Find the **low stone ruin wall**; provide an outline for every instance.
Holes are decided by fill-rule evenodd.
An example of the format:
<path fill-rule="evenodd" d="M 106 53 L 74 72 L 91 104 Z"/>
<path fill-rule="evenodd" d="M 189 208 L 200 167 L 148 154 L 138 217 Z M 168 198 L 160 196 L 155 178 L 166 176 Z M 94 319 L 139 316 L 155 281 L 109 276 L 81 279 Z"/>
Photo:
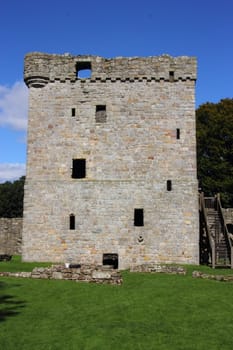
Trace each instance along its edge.
<path fill-rule="evenodd" d="M 192 276 L 194 278 L 199 278 L 213 280 L 221 281 L 226 282 L 233 282 L 233 275 L 218 275 L 208 274 L 198 271 L 193 271 Z"/>
<path fill-rule="evenodd" d="M 34 268 L 32 272 L 19 272 L 15 273 L 9 272 L 0 272 L 0 276 L 15 277 L 42 279 L 70 280 L 80 282 L 78 281 L 93 283 L 118 285 L 122 284 L 122 278 L 120 272 L 117 270 L 113 269 L 109 266 L 101 266 L 83 265 L 79 267 L 66 267 L 63 265 L 53 265 L 50 267 L 42 268 L 44 267 Z"/>
<path fill-rule="evenodd" d="M 186 275 L 186 269 L 182 267 L 178 266 L 170 265 L 150 264 L 145 264 L 137 266 L 136 266 L 130 269 L 131 272 L 141 272 L 158 273 L 177 274 L 182 275 Z"/>
<path fill-rule="evenodd" d="M 21 253 L 22 230 L 23 219 L 21 218 L 0 218 L 0 255 L 2 254 L 15 255 L 20 255 Z"/>

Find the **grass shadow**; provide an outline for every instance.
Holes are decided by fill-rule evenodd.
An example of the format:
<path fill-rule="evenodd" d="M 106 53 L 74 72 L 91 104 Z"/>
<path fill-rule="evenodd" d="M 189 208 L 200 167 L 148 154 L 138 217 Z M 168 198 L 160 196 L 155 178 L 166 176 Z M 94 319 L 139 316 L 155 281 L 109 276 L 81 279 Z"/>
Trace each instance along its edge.
<path fill-rule="evenodd" d="M 0 322 L 7 321 L 5 320 L 9 317 L 17 316 L 20 312 L 23 307 L 25 307 L 25 303 L 22 301 L 18 300 L 12 295 L 8 294 L 4 294 L 4 290 L 7 289 L 8 291 L 9 287 L 10 286 L 3 282 L 0 282 Z"/>

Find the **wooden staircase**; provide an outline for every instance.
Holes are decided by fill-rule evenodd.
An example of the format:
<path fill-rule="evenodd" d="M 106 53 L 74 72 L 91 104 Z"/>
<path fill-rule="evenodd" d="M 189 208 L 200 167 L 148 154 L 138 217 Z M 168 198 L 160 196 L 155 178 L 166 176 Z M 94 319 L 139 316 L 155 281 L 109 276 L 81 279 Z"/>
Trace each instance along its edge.
<path fill-rule="evenodd" d="M 228 267 L 233 268 L 233 251 L 232 242 L 228 231 L 225 222 L 220 200 L 220 196 L 218 195 L 214 197 L 204 197 L 203 192 L 200 195 L 200 254 L 202 263 L 210 263 L 213 268 L 218 267 Z"/>

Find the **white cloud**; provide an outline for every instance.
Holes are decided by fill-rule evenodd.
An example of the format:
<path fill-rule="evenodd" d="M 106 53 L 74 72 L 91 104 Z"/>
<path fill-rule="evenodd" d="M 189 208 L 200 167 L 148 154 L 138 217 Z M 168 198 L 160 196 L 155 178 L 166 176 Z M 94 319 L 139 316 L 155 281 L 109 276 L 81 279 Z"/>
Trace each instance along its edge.
<path fill-rule="evenodd" d="M 7 87 L 0 84 L 0 126 L 6 126 L 16 130 L 26 130 L 27 126 L 27 121 L 28 99 L 28 90 L 23 82 L 17 82 L 11 87 Z"/>
<path fill-rule="evenodd" d="M 4 163 L 0 164 L 0 183 L 2 183 L 6 181 L 12 181 L 16 180 L 22 176 L 25 175 L 26 169 L 25 164 L 21 163 Z"/>

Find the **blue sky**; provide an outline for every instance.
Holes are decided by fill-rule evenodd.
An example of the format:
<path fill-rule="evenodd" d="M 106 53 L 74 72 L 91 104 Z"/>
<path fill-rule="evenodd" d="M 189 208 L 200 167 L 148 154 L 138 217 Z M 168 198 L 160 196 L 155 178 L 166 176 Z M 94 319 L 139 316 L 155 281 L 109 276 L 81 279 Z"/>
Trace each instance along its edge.
<path fill-rule="evenodd" d="M 233 0 L 101 0 L 0 0 L 0 12 L 1 16 L 0 27 L 0 134 L 0 182 L 16 179 L 25 173 L 26 153 L 27 99 L 27 89 L 23 82 L 23 67 L 24 55 L 29 52 L 36 51 L 52 53 L 90 54 L 103 56 L 108 58 L 118 56 L 155 56 L 168 53 L 172 56 L 196 56 L 198 60 L 198 78 L 196 88 L 196 106 L 206 102 L 217 102 L 223 98 L 233 98 L 233 22 L 232 18 L 233 8 Z"/>

